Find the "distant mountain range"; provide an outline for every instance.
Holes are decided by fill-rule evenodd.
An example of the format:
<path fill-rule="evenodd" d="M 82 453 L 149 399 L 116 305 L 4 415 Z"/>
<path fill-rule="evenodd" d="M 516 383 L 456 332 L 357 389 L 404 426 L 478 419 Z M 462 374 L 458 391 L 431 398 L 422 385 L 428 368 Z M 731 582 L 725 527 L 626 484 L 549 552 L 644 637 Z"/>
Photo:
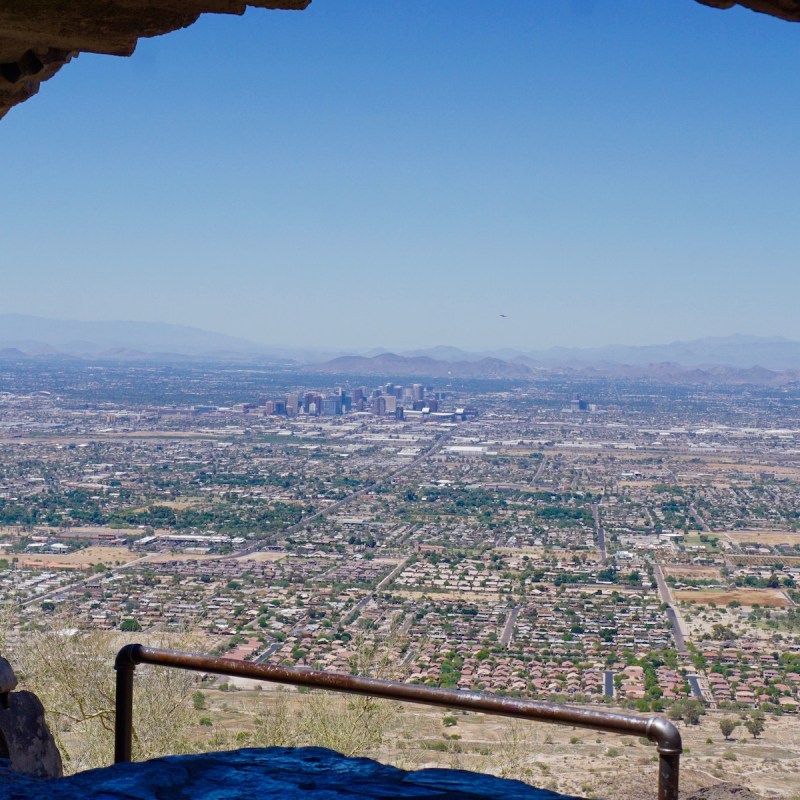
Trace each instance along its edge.
<path fill-rule="evenodd" d="M 727 366 L 742 368 L 761 367 L 772 370 L 800 369 L 800 342 L 780 337 L 764 337 L 733 335 L 726 337 L 711 337 L 688 341 L 677 341 L 662 345 L 616 345 L 582 348 L 553 347 L 548 349 L 526 351 L 510 349 L 494 350 L 471 353 L 455 347 L 445 346 L 401 352 L 402 356 L 415 357 L 425 356 L 446 361 L 458 360 L 475 361 L 488 357 L 520 362 L 532 367 L 622 365 L 645 365 L 670 363 L 686 367 Z"/>
<path fill-rule="evenodd" d="M 278 364 L 330 374 L 409 377 L 418 376 L 462 378 L 529 379 L 546 372 L 676 381 L 778 384 L 800 380 L 800 342 L 778 337 L 761 337 L 737 335 L 642 346 L 615 345 L 585 348 L 555 347 L 541 350 L 503 349 L 473 352 L 449 345 L 391 353 L 381 348 L 354 351 L 269 346 L 241 338 L 192 327 L 162 323 L 124 321 L 88 322 L 49 319 L 19 314 L 0 314 L 0 360 L 58 357 L 117 360 L 206 360 L 260 364 Z"/>
<path fill-rule="evenodd" d="M 668 362 L 691 367 L 718 365 L 737 367 L 746 369 L 757 366 L 772 370 L 800 369 L 800 342 L 778 337 L 762 337 L 735 335 L 726 337 L 711 337 L 689 341 L 678 341 L 663 345 L 631 346 L 608 346 L 592 348 L 570 348 L 556 347 L 546 350 L 529 352 L 522 355 L 525 361 L 541 365 L 556 364 L 599 364 L 608 363 L 640 365 Z"/>
<path fill-rule="evenodd" d="M 108 322 L 57 320 L 17 314 L 2 314 L 0 318 L 0 346 L 15 348 L 30 355 L 48 355 L 59 353 L 74 355 L 97 355 L 102 353 L 118 351 L 123 354 L 127 351 L 144 353 L 165 352 L 187 355 L 200 355 L 208 353 L 255 353 L 265 349 L 247 340 L 196 328 L 157 322 L 113 321 Z"/>
<path fill-rule="evenodd" d="M 404 356 L 391 353 L 384 353 L 373 357 L 355 356 L 344 356 L 313 366 L 313 371 L 335 374 L 390 376 L 405 377 L 419 376 L 496 379 L 523 378 L 530 378 L 533 373 L 529 367 L 521 363 L 505 361 L 497 358 L 487 357 L 472 361 L 467 360 L 449 361 L 423 356 Z"/>
<path fill-rule="evenodd" d="M 702 367 L 687 367 L 671 362 L 641 365 L 629 365 L 607 362 L 597 365 L 529 366 L 521 361 L 509 361 L 488 357 L 473 361 L 445 361 L 423 356 L 407 356 L 385 353 L 370 358 L 361 356 L 344 356 L 310 367 L 310 371 L 336 375 L 365 376 L 380 376 L 388 378 L 419 377 L 477 379 L 517 379 L 528 380 L 547 375 L 559 374 L 578 378 L 607 377 L 621 379 L 647 379 L 663 383 L 742 384 L 781 385 L 800 381 L 800 370 L 770 370 L 760 367 L 743 368 L 721 365 Z"/>

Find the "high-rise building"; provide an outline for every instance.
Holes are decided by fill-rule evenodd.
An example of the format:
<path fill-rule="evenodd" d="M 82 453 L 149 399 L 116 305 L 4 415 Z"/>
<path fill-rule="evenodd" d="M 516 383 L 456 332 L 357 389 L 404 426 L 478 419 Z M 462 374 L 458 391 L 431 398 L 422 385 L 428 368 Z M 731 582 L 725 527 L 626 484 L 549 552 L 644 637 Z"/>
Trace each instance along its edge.
<path fill-rule="evenodd" d="M 303 402 L 303 408 L 305 413 L 313 416 L 314 415 L 318 414 L 321 407 L 321 402 L 322 398 L 318 393 L 308 392 L 304 395 Z"/>
<path fill-rule="evenodd" d="M 321 412 L 323 416 L 336 416 L 342 414 L 342 400 L 340 395 L 333 395 L 322 399 Z"/>
<path fill-rule="evenodd" d="M 386 398 L 383 396 L 372 397 L 371 405 L 371 409 L 373 414 L 382 416 L 386 414 Z"/>
<path fill-rule="evenodd" d="M 424 395 L 424 388 L 422 384 L 416 384 L 416 383 L 412 385 L 412 399 L 415 401 L 419 401 L 423 399 Z"/>

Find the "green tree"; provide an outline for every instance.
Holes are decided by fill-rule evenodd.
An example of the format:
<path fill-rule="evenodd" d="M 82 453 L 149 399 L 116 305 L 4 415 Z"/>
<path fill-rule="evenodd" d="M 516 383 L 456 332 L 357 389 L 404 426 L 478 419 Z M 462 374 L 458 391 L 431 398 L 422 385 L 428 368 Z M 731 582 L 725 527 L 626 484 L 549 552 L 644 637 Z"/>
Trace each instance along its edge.
<path fill-rule="evenodd" d="M 720 729 L 725 739 L 728 740 L 735 729 L 738 725 L 738 722 L 734 719 L 726 717 L 721 719 L 719 722 Z"/>
<path fill-rule="evenodd" d="M 752 734 L 753 738 L 757 738 L 763 733 L 765 726 L 764 720 L 758 717 L 751 717 L 745 722 L 745 726 L 748 732 Z"/>

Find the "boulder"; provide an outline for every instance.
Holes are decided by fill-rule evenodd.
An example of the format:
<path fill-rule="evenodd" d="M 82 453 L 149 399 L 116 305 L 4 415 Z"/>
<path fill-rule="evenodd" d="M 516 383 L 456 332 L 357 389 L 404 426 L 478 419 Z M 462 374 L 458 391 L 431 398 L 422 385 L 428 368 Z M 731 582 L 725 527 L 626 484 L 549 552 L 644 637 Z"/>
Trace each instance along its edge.
<path fill-rule="evenodd" d="M 51 733 L 45 722 L 44 710 L 37 696 L 27 691 L 18 691 L 6 695 L 7 705 L 0 704 L 0 756 L 8 760 L 7 767 L 14 772 L 37 778 L 57 778 L 63 774 L 61 757 Z"/>
<path fill-rule="evenodd" d="M 0 656 L 0 698 L 15 689 L 18 683 L 16 676 L 9 662 L 4 658 Z"/>
<path fill-rule="evenodd" d="M 55 780 L 37 780 L 0 771 L 0 800 L 117 800 L 254 800 L 365 800 L 372 798 L 387 800 L 539 800 L 571 800 L 565 796 L 517 782 L 460 770 L 430 769 L 408 772 L 364 758 L 348 758 L 330 750 L 319 748 L 267 748 L 167 757 L 139 763 L 124 763 Z"/>

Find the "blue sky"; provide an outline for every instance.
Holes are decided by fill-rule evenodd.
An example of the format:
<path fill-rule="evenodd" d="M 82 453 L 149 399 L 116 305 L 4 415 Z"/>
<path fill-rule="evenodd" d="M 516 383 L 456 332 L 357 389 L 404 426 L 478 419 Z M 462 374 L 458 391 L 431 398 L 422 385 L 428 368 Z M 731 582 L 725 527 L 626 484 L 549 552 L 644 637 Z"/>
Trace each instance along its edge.
<path fill-rule="evenodd" d="M 140 43 L 132 59 L 83 54 L 0 123 L 0 310 L 63 318 L 160 320 L 209 328 L 275 345 L 406 348 L 447 343 L 473 348 L 643 344 L 738 332 L 800 338 L 800 223 L 800 101 L 796 88 L 800 27 L 742 10 L 716 12 L 687 0 L 314 0 L 306 12 L 249 11 L 244 17 L 206 16 L 186 30 Z"/>

